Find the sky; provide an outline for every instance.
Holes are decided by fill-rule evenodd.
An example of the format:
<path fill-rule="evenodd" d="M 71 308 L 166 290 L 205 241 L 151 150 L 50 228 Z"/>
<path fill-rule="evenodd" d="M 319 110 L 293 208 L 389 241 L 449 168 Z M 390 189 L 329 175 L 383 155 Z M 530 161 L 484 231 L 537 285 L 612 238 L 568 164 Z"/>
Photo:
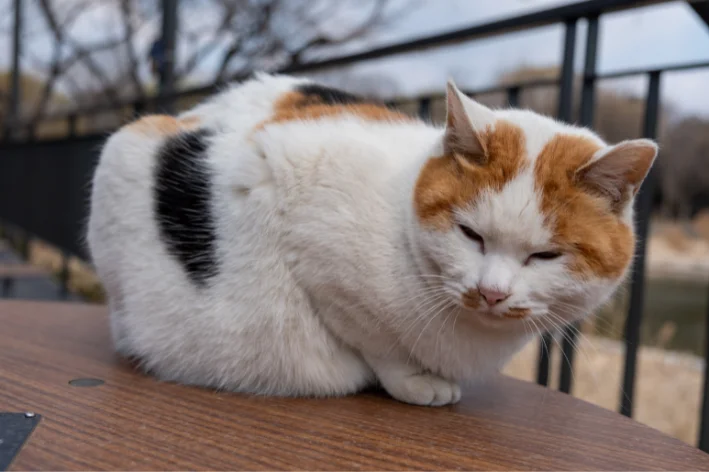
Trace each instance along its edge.
<path fill-rule="evenodd" d="M 353 69 L 360 73 L 375 73 L 397 76 L 401 94 L 408 95 L 429 91 L 442 91 L 447 78 L 451 77 L 461 86 L 467 89 L 483 88 L 492 85 L 501 74 L 523 65 L 540 66 L 558 65 L 561 57 L 564 28 L 559 25 L 400 56 L 396 58 L 372 61 Z M 685 2 L 679 1 L 604 15 L 600 21 L 598 69 L 601 73 L 695 62 L 709 62 L 709 29 Z M 426 2 L 396 23 L 396 31 L 370 39 L 370 45 L 390 43 L 558 6 L 572 2 L 560 0 L 439 0 Z M 709 68 L 692 72 L 670 73 L 663 76 L 661 93 L 663 98 L 672 102 L 681 113 L 709 116 Z M 645 94 L 646 81 L 644 77 L 604 81 L 600 84 L 641 96 Z M 577 29 L 576 70 L 581 72 L 585 45 L 586 25 L 584 21 Z"/>
<path fill-rule="evenodd" d="M 396 95 L 403 96 L 442 91 L 449 76 L 464 89 L 483 88 L 494 84 L 501 74 L 521 66 L 558 66 L 562 50 L 563 26 L 557 25 L 532 30 L 361 63 L 348 69 L 360 75 L 388 76 L 395 84 Z M 598 72 L 607 72 L 694 62 L 709 61 L 709 29 L 683 0 L 601 16 L 598 57 Z M 380 45 L 389 44 L 570 3 L 566 0 L 392 0 L 394 9 L 404 1 L 413 2 L 414 7 L 398 13 L 386 29 L 348 46 L 348 51 L 363 50 Z M 709 70 L 664 74 L 662 85 L 662 97 L 683 114 L 698 114 L 709 118 Z M 99 26 L 100 18 L 87 16 L 72 29 L 72 35 L 83 42 L 101 41 L 109 31 Z M 611 87 L 640 96 L 645 93 L 646 81 L 644 77 L 601 82 L 602 86 Z M 586 28 L 582 21 L 577 32 L 576 69 L 581 71 Z M 31 46 L 35 55 L 50 54 L 49 43 L 36 39 Z M 0 48 L 0 67 L 6 67 L 9 62 L 9 40 L 6 48 Z M 155 35 L 154 28 L 146 30 L 140 40 L 142 50 Z M 6 8 L 0 23 L 8 21 L 11 9 Z M 205 63 L 205 72 L 213 66 L 218 57 Z M 189 17 L 189 21 L 196 23 L 201 19 Z M 209 15 L 205 12 L 202 21 L 208 21 Z"/>

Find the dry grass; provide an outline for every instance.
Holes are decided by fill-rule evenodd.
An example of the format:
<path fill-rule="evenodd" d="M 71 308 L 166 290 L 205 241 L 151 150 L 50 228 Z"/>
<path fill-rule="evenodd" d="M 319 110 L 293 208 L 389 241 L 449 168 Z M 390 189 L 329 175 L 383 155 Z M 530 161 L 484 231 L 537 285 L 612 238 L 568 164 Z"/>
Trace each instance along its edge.
<path fill-rule="evenodd" d="M 697 235 L 702 239 L 707 242 L 709 242 L 709 209 L 703 209 L 696 215 L 692 222 L 692 228 Z"/>
<path fill-rule="evenodd" d="M 88 301 L 100 303 L 105 301 L 105 296 L 99 280 L 92 268 L 77 258 L 72 257 L 69 261 L 69 271 L 68 286 L 69 290 L 80 295 Z M 29 251 L 29 262 L 46 269 L 58 277 L 62 270 L 62 254 L 52 246 L 39 240 L 34 240 L 30 242 Z"/>
<path fill-rule="evenodd" d="M 685 225 L 661 221 L 652 224 L 657 228 L 649 239 L 647 259 L 649 277 L 666 278 L 680 280 L 709 281 L 709 215 L 705 215 L 694 220 L 691 225 L 696 233 L 701 234 L 701 231 L 706 231 L 707 239 L 688 234 Z"/>
<path fill-rule="evenodd" d="M 655 236 L 664 240 L 668 247 L 677 252 L 686 252 L 692 249 L 693 244 L 693 240 L 680 226 L 674 225 L 665 227 Z"/>

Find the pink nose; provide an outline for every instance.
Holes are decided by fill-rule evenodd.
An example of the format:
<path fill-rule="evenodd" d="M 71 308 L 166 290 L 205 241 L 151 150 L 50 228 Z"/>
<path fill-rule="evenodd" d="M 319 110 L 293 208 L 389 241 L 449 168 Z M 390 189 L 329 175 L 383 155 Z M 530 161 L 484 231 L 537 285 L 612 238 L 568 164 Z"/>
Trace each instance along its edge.
<path fill-rule="evenodd" d="M 483 287 L 479 287 L 479 291 L 482 296 L 490 306 L 495 305 L 503 301 L 508 298 L 510 294 L 499 290 Z"/>

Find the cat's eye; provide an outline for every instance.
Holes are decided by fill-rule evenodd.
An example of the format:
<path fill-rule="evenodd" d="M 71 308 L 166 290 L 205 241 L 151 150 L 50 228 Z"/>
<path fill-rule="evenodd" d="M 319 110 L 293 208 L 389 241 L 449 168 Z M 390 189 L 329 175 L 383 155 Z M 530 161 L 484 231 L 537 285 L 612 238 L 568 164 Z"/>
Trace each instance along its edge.
<path fill-rule="evenodd" d="M 558 258 L 562 255 L 560 252 L 548 251 L 540 252 L 531 254 L 527 260 L 527 264 L 533 260 L 553 260 Z"/>
<path fill-rule="evenodd" d="M 481 245 L 481 249 L 484 250 L 484 239 L 477 233 L 469 227 L 464 225 L 459 225 L 461 232 L 469 239 L 479 243 Z"/>

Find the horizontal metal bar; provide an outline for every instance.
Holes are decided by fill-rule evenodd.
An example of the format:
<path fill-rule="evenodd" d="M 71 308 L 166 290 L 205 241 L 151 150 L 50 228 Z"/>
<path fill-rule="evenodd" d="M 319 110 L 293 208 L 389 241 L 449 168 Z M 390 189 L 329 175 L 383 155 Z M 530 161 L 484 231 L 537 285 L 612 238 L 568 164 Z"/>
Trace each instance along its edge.
<path fill-rule="evenodd" d="M 508 93 L 510 88 L 514 88 L 520 91 L 524 89 L 548 86 L 556 86 L 560 81 L 556 78 L 552 79 L 544 79 L 515 83 L 507 85 L 499 85 L 477 89 L 465 89 L 461 91 L 467 96 L 475 96 L 497 93 Z M 429 94 L 414 96 L 410 96 L 396 97 L 391 99 L 386 102 L 391 104 L 420 101 L 426 99 L 431 100 L 444 99 L 446 94 L 440 93 L 433 94 Z"/>
<path fill-rule="evenodd" d="M 705 26 L 709 27 L 709 1 L 703 0 L 702 1 L 690 0 L 689 4 L 699 18 L 704 22 Z"/>
<path fill-rule="evenodd" d="M 559 78 L 554 78 L 552 79 L 542 79 L 502 85 L 497 85 L 489 87 L 462 91 L 467 95 L 480 95 L 496 93 L 507 92 L 512 87 L 518 88 L 518 89 L 533 88 L 549 86 L 555 86 L 559 84 Z"/>
<path fill-rule="evenodd" d="M 283 72 L 300 72 L 368 60 L 441 46 L 516 31 L 541 27 L 609 12 L 618 11 L 661 3 L 665 3 L 671 0 L 652 0 L 648 1 L 628 0 L 587 0 L 541 11 L 495 21 L 488 23 L 434 35 L 403 43 L 377 48 L 360 53 L 293 66 L 285 68 Z"/>
<path fill-rule="evenodd" d="M 620 78 L 638 75 L 643 75 L 654 72 L 676 72 L 704 68 L 709 68 L 709 62 L 705 61 L 703 62 L 698 62 L 679 64 L 643 69 L 631 69 L 593 75 L 589 78 L 599 79 L 597 80 Z"/>
<path fill-rule="evenodd" d="M 106 104 L 78 109 L 67 112 L 45 115 L 42 121 L 65 120 L 72 114 L 89 115 L 110 111 L 122 107 L 134 107 L 139 102 L 144 109 L 148 104 L 157 103 L 166 100 L 184 98 L 196 95 L 207 95 L 221 89 L 226 84 L 214 84 L 206 86 L 187 89 L 171 94 L 159 95 L 148 97 L 139 101 L 133 100 L 127 100 L 116 105 Z M 601 80 L 643 75 L 653 72 L 677 72 L 703 68 L 709 68 L 709 61 L 669 65 L 644 69 L 631 69 L 598 74 L 586 75 L 585 79 L 592 79 Z M 464 91 L 467 95 L 477 95 L 502 92 L 506 92 L 511 87 L 529 88 L 558 85 L 558 79 L 543 79 L 531 81 L 501 85 L 496 85 L 484 88 Z M 406 100 L 420 100 L 424 98 L 442 98 L 444 94 L 431 94 L 424 96 L 393 98 L 391 102 Z M 9 129 L 18 129 L 28 126 L 27 122 L 8 124 Z"/>
<path fill-rule="evenodd" d="M 292 73 L 309 71 L 374 59 L 437 47 L 518 31 L 536 28 L 577 19 L 673 1 L 674 0 L 586 0 L 558 7 L 509 18 L 429 36 L 406 42 L 381 47 L 358 53 L 288 66 L 275 71 L 282 73 Z M 151 102 L 161 103 L 183 97 L 213 93 L 223 87 L 225 83 L 216 83 L 173 93 L 162 94 L 147 100 Z M 73 111 L 70 113 L 94 114 L 113 110 L 125 106 L 133 106 L 135 99 L 108 105 L 101 105 Z M 43 119 L 65 119 L 69 112 L 55 115 L 48 115 Z M 249 76 L 240 76 L 230 78 L 236 81 L 245 79 Z M 494 91 L 505 91 L 503 90 L 487 90 L 475 93 L 488 93 Z"/>

